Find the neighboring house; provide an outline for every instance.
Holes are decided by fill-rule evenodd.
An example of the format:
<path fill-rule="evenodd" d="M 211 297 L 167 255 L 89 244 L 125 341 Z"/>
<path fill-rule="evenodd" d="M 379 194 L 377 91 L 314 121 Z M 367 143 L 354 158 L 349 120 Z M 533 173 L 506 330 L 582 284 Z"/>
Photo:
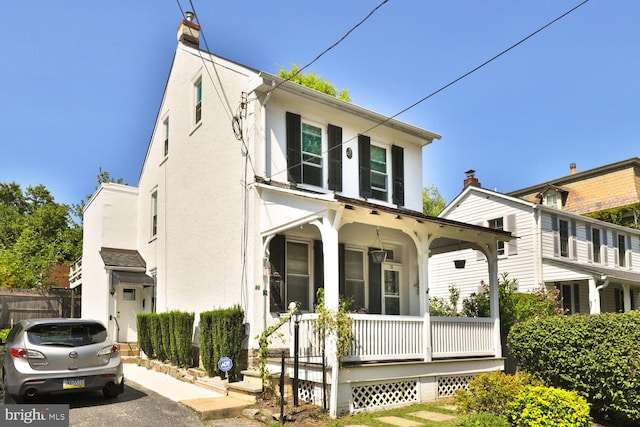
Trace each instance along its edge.
<path fill-rule="evenodd" d="M 103 320 L 118 341 L 136 341 L 136 315 L 143 312 L 180 310 L 198 313 L 239 304 L 245 310 L 248 359 L 255 361 L 258 334 L 278 321 L 290 302 L 299 302 L 302 313 L 300 350 L 306 363 L 319 354 L 311 328 L 316 290 L 324 287 L 327 307 L 337 309 L 340 295 L 351 299 L 362 314 L 353 314 L 354 341 L 348 355 L 338 364 L 334 341 L 328 340 L 330 407 L 331 415 L 448 396 L 478 373 L 504 368 L 499 339 L 499 319 L 450 319 L 429 317 L 428 257 L 464 247 L 484 252 L 489 262 L 484 265 L 492 293 L 497 296 L 497 241 L 510 241 L 510 232 L 422 215 L 422 152 L 438 135 L 214 55 L 198 49 L 199 26 L 186 19 L 179 26 L 177 47 L 137 187 L 103 183 L 85 207 L 83 257 L 74 269 L 74 286 L 82 285 L 83 316 Z M 322 365 L 303 363 L 301 367 L 301 396 L 316 403 L 321 399 Z M 271 346 L 289 348 L 289 336 L 284 343 Z M 374 261 L 375 254 L 383 254 L 387 259 Z"/>
<path fill-rule="evenodd" d="M 575 162 L 570 165 L 570 174 L 557 179 L 507 193 L 508 195 L 526 200 L 535 203 L 557 208 L 567 212 L 582 214 L 594 213 L 610 209 L 617 209 L 619 224 L 639 228 L 640 204 L 640 159 L 636 157 L 577 173 Z"/>
<path fill-rule="evenodd" d="M 439 217 L 510 231 L 517 239 L 497 244 L 499 273 L 508 273 L 509 278 L 516 279 L 521 292 L 532 292 L 544 284 L 548 290 L 555 287 L 560 291 L 564 307 L 570 313 L 619 312 L 637 308 L 640 303 L 640 230 L 619 226 L 590 218 L 560 209 L 560 205 L 542 204 L 481 188 L 472 171 L 469 171 L 464 190 L 446 207 Z M 457 254 L 449 254 L 433 257 L 430 263 L 429 280 L 433 295 L 446 297 L 448 286 L 454 283 L 461 291 L 460 300 L 478 291 L 481 279 L 487 281 L 485 256 L 474 251 L 465 251 Z M 465 269 L 456 270 L 453 274 L 446 268 L 454 258 L 466 259 Z"/>

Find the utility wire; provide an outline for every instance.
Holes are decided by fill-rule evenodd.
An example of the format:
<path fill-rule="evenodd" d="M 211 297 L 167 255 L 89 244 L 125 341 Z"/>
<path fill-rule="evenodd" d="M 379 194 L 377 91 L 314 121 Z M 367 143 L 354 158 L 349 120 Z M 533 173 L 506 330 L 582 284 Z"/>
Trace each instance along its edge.
<path fill-rule="evenodd" d="M 580 3 L 558 17 L 549 22 L 515 43 L 471 70 L 434 91 L 395 114 L 391 116 L 363 131 L 358 134 L 365 134 L 371 131 L 395 118 L 420 104 L 425 101 L 479 70 L 500 57 L 523 43 L 534 36 L 571 13 L 588 2 L 590 0 L 585 0 Z M 345 144 L 356 139 L 357 135 L 344 141 L 322 154 L 326 154 L 331 150 L 340 148 Z M 276 176 L 296 167 L 300 166 L 301 163 L 288 166 L 285 170 L 276 172 L 271 176 Z M 288 80 L 285 80 L 269 91 L 271 91 L 277 88 Z"/>

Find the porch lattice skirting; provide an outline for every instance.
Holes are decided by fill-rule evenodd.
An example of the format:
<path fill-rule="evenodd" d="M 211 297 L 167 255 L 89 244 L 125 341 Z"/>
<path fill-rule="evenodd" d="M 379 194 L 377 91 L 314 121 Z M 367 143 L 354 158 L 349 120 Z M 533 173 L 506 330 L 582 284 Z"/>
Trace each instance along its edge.
<path fill-rule="evenodd" d="M 352 399 L 353 411 L 361 411 L 415 402 L 419 402 L 418 380 L 404 380 L 402 381 L 373 384 L 352 387 Z"/>
<path fill-rule="evenodd" d="M 437 398 L 443 398 L 452 397 L 458 389 L 468 389 L 469 381 L 475 377 L 475 375 L 467 375 L 465 376 L 439 376 L 437 379 Z"/>
<path fill-rule="evenodd" d="M 323 407 L 323 396 L 322 385 L 311 381 L 300 380 L 299 383 L 298 395 L 300 400 L 307 403 Z M 327 390 L 327 401 L 329 398 L 330 386 Z"/>

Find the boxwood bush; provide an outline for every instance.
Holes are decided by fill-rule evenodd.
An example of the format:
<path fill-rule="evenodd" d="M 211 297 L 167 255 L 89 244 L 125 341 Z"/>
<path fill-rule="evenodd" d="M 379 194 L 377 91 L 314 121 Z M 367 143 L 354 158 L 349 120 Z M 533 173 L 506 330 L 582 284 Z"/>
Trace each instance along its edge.
<path fill-rule="evenodd" d="M 579 396 L 576 392 L 564 390 L 552 387 L 538 386 L 525 386 L 516 398 L 508 403 L 507 417 L 513 427 L 591 427 L 590 406 L 583 397 Z"/>
<path fill-rule="evenodd" d="M 579 315 L 539 318 L 515 325 L 511 330 L 508 339 L 509 350 L 519 368 L 541 379 L 548 385 L 569 390 L 575 390 L 587 399 L 595 414 L 637 421 L 640 420 L 640 311 L 631 311 L 623 314 L 608 313 L 596 315 Z"/>

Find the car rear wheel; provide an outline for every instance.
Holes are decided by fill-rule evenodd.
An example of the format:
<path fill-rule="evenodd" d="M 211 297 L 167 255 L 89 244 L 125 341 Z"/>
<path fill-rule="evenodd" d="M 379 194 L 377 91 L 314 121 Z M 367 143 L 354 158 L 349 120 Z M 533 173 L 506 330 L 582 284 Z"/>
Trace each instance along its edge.
<path fill-rule="evenodd" d="M 124 378 L 123 378 L 120 384 L 109 383 L 109 384 L 102 389 L 104 397 L 109 398 L 114 398 L 116 397 L 124 392 Z"/>

